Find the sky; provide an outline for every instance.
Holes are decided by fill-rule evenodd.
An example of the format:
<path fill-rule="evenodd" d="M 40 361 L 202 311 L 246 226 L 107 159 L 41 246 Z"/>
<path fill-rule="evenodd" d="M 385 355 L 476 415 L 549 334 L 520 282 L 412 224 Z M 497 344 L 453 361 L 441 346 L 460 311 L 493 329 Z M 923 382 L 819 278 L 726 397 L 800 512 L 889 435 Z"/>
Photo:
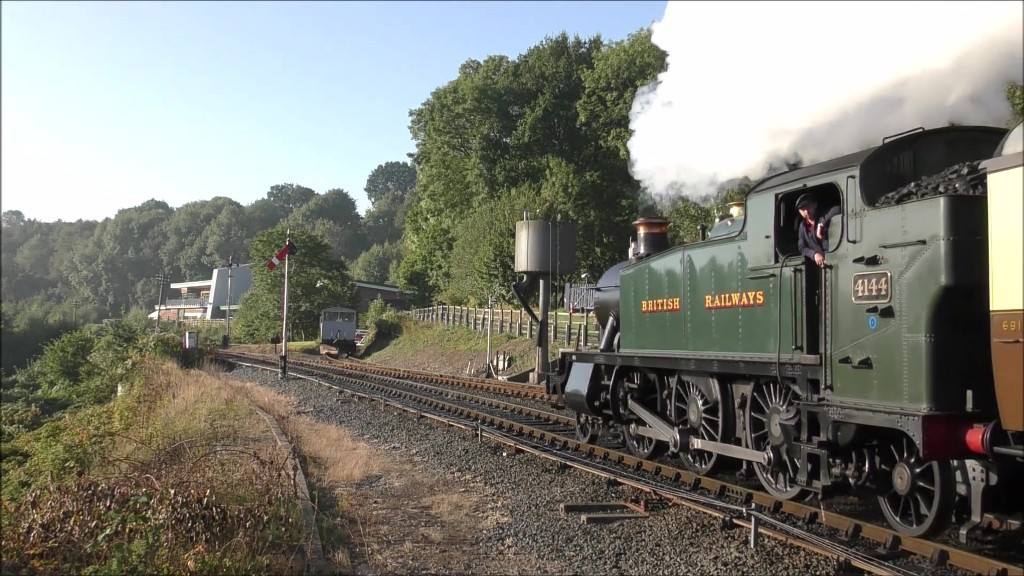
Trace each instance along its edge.
<path fill-rule="evenodd" d="M 363 191 L 367 176 L 378 164 L 404 160 L 416 149 L 408 131 L 409 113 L 429 98 L 432 91 L 455 79 L 463 61 L 497 55 L 516 57 L 545 38 L 564 31 L 584 38 L 599 34 L 606 40 L 618 40 L 661 19 L 667 2 L 494 1 L 406 2 L 376 0 L 371 2 L 1 2 L 0 11 L 1 210 L 19 210 L 28 218 L 47 222 L 103 219 L 153 198 L 174 206 L 224 195 L 244 205 L 264 197 L 272 184 L 297 183 L 321 193 L 342 187 L 355 199 L 362 214 L 369 206 Z"/>

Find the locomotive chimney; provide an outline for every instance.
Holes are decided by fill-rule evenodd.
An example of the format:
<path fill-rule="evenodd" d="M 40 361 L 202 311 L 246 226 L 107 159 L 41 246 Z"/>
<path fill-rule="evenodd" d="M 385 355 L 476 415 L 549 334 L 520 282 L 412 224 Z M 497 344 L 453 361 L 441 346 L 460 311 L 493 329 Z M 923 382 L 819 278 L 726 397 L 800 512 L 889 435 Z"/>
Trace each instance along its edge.
<path fill-rule="evenodd" d="M 641 218 L 632 223 L 637 231 L 636 249 L 633 253 L 633 259 L 641 258 L 650 256 L 664 250 L 669 247 L 668 234 L 669 220 L 662 218 Z"/>

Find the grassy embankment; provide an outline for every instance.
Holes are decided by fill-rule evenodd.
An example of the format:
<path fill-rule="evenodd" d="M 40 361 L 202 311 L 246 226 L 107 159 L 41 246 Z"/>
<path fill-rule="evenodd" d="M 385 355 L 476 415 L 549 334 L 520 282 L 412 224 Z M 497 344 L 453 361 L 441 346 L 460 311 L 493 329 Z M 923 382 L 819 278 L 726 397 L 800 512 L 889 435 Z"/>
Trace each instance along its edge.
<path fill-rule="evenodd" d="M 351 573 L 352 567 L 347 550 L 362 543 L 360 526 L 346 517 L 348 487 L 387 465 L 371 456 L 371 449 L 340 428 L 320 423 L 298 413 L 292 400 L 216 371 L 183 371 L 167 359 L 145 356 L 126 363 L 139 367 L 126 376 L 126 393 L 106 403 L 68 410 L 37 427 L 17 434 L 3 443 L 3 572 L 73 573 L 300 573 L 303 559 L 302 527 L 290 468 L 267 423 L 252 406 L 258 406 L 272 415 L 303 457 L 324 549 L 332 572 Z M 375 333 L 364 356 L 370 361 L 416 368 L 464 372 L 467 363 L 481 373 L 487 335 L 462 328 L 422 324 L 400 317 L 386 333 Z M 513 356 L 515 372 L 531 367 L 535 352 L 533 341 L 494 334 L 490 346 Z M 315 353 L 315 342 L 289 344 L 291 353 Z"/>
<path fill-rule="evenodd" d="M 415 369 L 480 376 L 484 373 L 487 345 L 487 336 L 485 331 L 475 331 L 462 327 L 423 323 L 402 315 L 398 321 L 399 327 L 389 333 L 375 333 L 361 356 L 366 361 Z M 507 333 L 500 334 L 493 332 L 491 336 L 491 346 L 492 354 L 504 353 L 511 358 L 511 366 L 501 374 L 513 374 L 532 369 L 535 365 L 536 353 L 536 341 L 528 338 L 517 338 Z M 548 357 L 557 358 L 558 344 L 550 344 Z"/>
<path fill-rule="evenodd" d="M 274 416 L 304 458 L 314 488 L 312 492 L 324 548 L 332 572 L 351 572 L 347 551 L 354 537 L 344 521 L 344 493 L 331 490 L 375 472 L 378 464 L 368 457 L 367 448 L 343 430 L 297 415 L 291 400 L 215 372 L 183 371 L 167 360 L 148 359 L 130 392 L 106 404 L 72 412 L 4 444 L 3 520 L 2 549 L 4 573 L 164 573 L 217 574 L 229 573 L 301 574 L 303 565 L 302 524 L 293 483 L 294 475 L 266 420 L 252 408 L 255 404 Z"/>

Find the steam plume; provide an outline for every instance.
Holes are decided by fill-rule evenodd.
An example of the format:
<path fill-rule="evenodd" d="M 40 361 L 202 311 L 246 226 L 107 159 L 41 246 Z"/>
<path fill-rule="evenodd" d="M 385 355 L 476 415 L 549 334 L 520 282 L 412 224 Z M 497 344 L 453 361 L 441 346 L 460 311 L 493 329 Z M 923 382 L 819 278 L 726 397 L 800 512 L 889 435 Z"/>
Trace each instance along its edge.
<path fill-rule="evenodd" d="M 680 192 L 698 200 L 714 192 L 718 182 L 739 177 L 761 178 L 769 166 L 798 155 L 808 164 L 879 144 L 884 136 L 921 126 L 933 129 L 950 123 L 1004 125 L 1011 113 L 1004 92 L 1007 81 L 1021 82 L 1024 75 L 1024 2 L 669 2 L 662 20 L 653 26 L 653 42 L 668 53 L 668 66 L 655 83 L 637 91 L 631 113 L 631 172 L 650 192 L 658 194 Z"/>

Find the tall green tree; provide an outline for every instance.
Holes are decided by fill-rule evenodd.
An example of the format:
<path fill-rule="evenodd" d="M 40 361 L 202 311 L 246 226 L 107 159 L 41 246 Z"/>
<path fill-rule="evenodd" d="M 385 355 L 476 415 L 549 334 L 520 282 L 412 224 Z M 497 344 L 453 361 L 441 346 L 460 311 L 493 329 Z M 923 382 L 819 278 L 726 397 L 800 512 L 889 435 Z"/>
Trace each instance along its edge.
<path fill-rule="evenodd" d="M 596 271 L 622 258 L 623 243 L 642 208 L 638 183 L 630 176 L 628 162 L 629 113 L 636 89 L 653 81 L 664 68 L 665 54 L 651 43 L 649 34 L 641 31 L 624 42 L 607 44 L 598 36 L 586 40 L 562 34 L 544 39 L 514 60 L 502 56 L 464 63 L 457 78 L 432 93 L 430 98 L 411 114 L 411 131 L 417 146 L 415 162 L 418 173 L 416 200 L 407 215 L 405 237 L 407 252 L 400 268 L 404 288 L 416 289 L 415 282 L 432 298 L 482 299 L 502 289 L 512 275 L 513 227 L 493 226 L 507 235 L 500 242 L 467 218 L 483 218 L 496 224 L 506 219 L 516 220 L 527 209 L 536 217 L 575 222 L 578 232 L 578 261 L 582 270 Z"/>
<path fill-rule="evenodd" d="M 330 246 L 334 257 L 353 261 L 368 245 L 361 218 L 355 201 L 345 189 L 332 189 L 323 194 L 317 194 L 312 197 L 302 206 L 296 209 L 286 220 L 289 225 L 302 227 L 315 233 Z"/>
<path fill-rule="evenodd" d="M 166 223 L 166 242 L 159 248 L 164 264 L 164 272 L 170 274 L 177 281 L 188 281 L 209 278 L 211 268 L 225 265 L 232 250 L 238 250 L 240 242 L 219 238 L 215 241 L 210 237 L 215 233 L 222 235 L 231 225 L 227 219 L 233 214 L 238 214 L 241 207 L 237 202 L 229 198 L 219 196 L 212 199 L 187 203 L 176 210 Z M 211 248 L 227 250 L 223 253 L 211 253 Z M 225 210 L 229 213 L 226 218 L 219 218 Z"/>
<path fill-rule="evenodd" d="M 1009 127 L 1013 127 L 1024 120 L 1024 85 L 1012 81 L 1007 83 L 1005 90 L 1006 96 L 1011 108 L 1012 116 Z"/>
<path fill-rule="evenodd" d="M 382 244 L 398 241 L 402 236 L 407 211 L 415 189 L 417 176 L 415 167 L 406 162 L 391 161 L 377 166 L 369 175 L 364 190 L 371 204 L 364 217 L 364 225 L 367 237 L 371 244 Z"/>
<path fill-rule="evenodd" d="M 317 195 L 312 189 L 296 184 L 289 183 L 283 184 L 272 185 L 265 197 L 276 207 L 287 214 L 290 214 L 304 205 Z"/>
<path fill-rule="evenodd" d="M 292 340 L 313 340 L 319 335 L 319 316 L 323 309 L 335 306 L 351 307 L 354 303 L 354 289 L 346 263 L 342 260 L 332 257 L 330 246 L 310 231 L 292 229 L 290 238 L 297 249 L 296 255 L 289 256 L 288 268 L 288 324 Z M 252 241 L 249 257 L 254 264 L 252 288 L 242 297 L 238 317 L 232 325 L 234 338 L 244 342 L 267 342 L 272 334 L 281 334 L 282 323 L 285 262 L 271 271 L 263 263 L 285 246 L 287 226 L 283 224 L 272 229 L 261 232 Z"/>
<path fill-rule="evenodd" d="M 382 244 L 375 244 L 362 253 L 356 260 L 351 268 L 353 279 L 359 281 L 393 284 L 398 282 L 398 270 L 402 257 L 402 249 L 401 244 L 386 242 Z"/>

